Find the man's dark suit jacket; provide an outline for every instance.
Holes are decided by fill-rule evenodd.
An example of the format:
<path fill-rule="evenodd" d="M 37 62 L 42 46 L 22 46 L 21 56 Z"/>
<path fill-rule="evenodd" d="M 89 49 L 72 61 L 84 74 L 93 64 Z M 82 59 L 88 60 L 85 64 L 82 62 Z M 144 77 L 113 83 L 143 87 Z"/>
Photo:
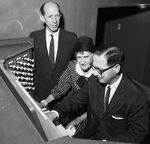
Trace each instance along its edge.
<path fill-rule="evenodd" d="M 56 85 L 57 85 L 59 78 L 61 74 L 67 66 L 69 61 L 70 61 L 72 52 L 73 45 L 74 45 L 77 39 L 77 35 L 73 33 L 67 31 L 60 28 L 57 56 L 55 64 L 53 70 L 51 69 L 50 62 L 48 55 L 46 43 L 46 33 L 45 29 L 39 30 L 31 33 L 30 36 L 31 37 L 34 39 L 35 59 L 35 60 L 36 84 L 35 89 L 36 87 L 36 96 L 39 97 L 35 99 L 39 101 L 40 101 L 46 98 L 47 98 L 50 93 L 52 88 Z"/>
<path fill-rule="evenodd" d="M 105 87 L 101 85 L 98 81 L 97 77 L 92 75 L 89 80 L 88 84 L 77 94 L 79 95 L 73 95 L 62 100 L 61 103 L 57 104 L 53 109 L 59 112 L 60 118 L 66 115 L 69 111 L 73 110 L 74 111 L 79 108 L 85 103 L 87 103 L 87 122 L 86 126 L 76 138 L 88 138 L 92 139 L 101 140 L 105 139 L 108 141 L 112 141 L 136 143 L 141 142 L 148 133 L 149 125 L 149 105 L 148 96 L 146 92 L 142 88 L 138 86 L 129 79 L 124 75 L 118 87 L 115 92 L 111 101 L 104 115 L 103 112 L 103 107 L 104 95 Z"/>

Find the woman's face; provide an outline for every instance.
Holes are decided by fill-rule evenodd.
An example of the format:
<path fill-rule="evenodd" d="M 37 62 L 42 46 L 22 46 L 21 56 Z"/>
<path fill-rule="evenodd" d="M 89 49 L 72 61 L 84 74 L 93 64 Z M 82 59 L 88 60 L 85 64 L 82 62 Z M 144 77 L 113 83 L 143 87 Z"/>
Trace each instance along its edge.
<path fill-rule="evenodd" d="M 77 62 L 78 62 L 82 70 L 84 71 L 88 70 L 91 66 L 93 54 L 91 52 L 85 51 L 81 51 L 83 52 L 78 52 L 76 55 Z"/>

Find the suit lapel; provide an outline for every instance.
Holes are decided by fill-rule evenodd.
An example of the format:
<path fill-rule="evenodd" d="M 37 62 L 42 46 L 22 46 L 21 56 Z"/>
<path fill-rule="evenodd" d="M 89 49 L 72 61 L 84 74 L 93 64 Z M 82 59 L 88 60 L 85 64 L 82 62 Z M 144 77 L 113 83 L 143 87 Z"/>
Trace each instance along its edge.
<path fill-rule="evenodd" d="M 44 29 L 41 35 L 39 41 L 41 42 L 39 42 L 41 46 L 40 45 L 41 51 L 41 52 L 43 55 L 48 57 L 48 54 L 46 42 L 46 34 L 45 29 Z"/>
<path fill-rule="evenodd" d="M 48 70 L 51 70 L 50 62 L 47 49 L 46 38 L 46 33 L 45 29 L 44 29 L 39 39 L 40 48 L 39 46 L 40 50 L 40 54 L 42 55 L 42 60 L 43 58 L 46 63 L 45 64 L 49 66 L 50 69 Z"/>
<path fill-rule="evenodd" d="M 107 108 L 107 109 L 104 115 L 107 115 L 114 107 L 121 99 L 123 95 L 124 88 L 126 83 L 126 80 L 124 76 L 123 77 L 121 81 L 114 94 L 110 103 Z"/>
<path fill-rule="evenodd" d="M 89 94 L 90 92 L 89 96 L 90 95 L 89 99 L 90 97 L 91 106 L 93 110 L 93 111 L 97 116 L 100 120 L 103 114 L 103 103 L 104 99 L 103 94 L 104 96 L 105 87 L 100 84 L 97 79 L 98 78 L 94 76 L 90 77 L 92 78 L 89 84 L 90 84 L 90 90 Z"/>
<path fill-rule="evenodd" d="M 98 83 L 98 91 L 97 96 L 99 99 L 99 110 L 100 108 L 99 115 L 100 120 L 103 116 L 104 106 L 103 108 L 104 103 L 104 99 L 105 89 L 105 85 L 100 85 L 102 84 Z"/>

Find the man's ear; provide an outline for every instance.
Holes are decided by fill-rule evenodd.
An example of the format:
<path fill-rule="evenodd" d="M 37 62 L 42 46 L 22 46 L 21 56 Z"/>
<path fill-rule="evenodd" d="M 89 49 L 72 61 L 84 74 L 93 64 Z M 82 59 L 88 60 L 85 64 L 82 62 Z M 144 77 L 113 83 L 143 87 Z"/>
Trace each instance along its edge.
<path fill-rule="evenodd" d="M 43 23 L 45 23 L 45 19 L 43 15 L 41 15 L 40 18 Z"/>
<path fill-rule="evenodd" d="M 120 64 L 116 64 L 114 67 L 116 73 L 119 73 L 121 69 L 121 68 Z"/>

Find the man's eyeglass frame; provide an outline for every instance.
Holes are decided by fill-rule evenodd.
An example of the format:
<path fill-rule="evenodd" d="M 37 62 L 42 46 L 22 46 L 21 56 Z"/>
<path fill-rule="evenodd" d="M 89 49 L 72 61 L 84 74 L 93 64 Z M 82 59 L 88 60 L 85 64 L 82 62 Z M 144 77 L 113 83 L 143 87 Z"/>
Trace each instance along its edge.
<path fill-rule="evenodd" d="M 95 70 L 101 75 L 106 71 L 114 67 L 116 64 L 113 65 L 107 68 L 102 70 L 97 67 L 94 67 L 92 64 L 92 69 Z"/>

